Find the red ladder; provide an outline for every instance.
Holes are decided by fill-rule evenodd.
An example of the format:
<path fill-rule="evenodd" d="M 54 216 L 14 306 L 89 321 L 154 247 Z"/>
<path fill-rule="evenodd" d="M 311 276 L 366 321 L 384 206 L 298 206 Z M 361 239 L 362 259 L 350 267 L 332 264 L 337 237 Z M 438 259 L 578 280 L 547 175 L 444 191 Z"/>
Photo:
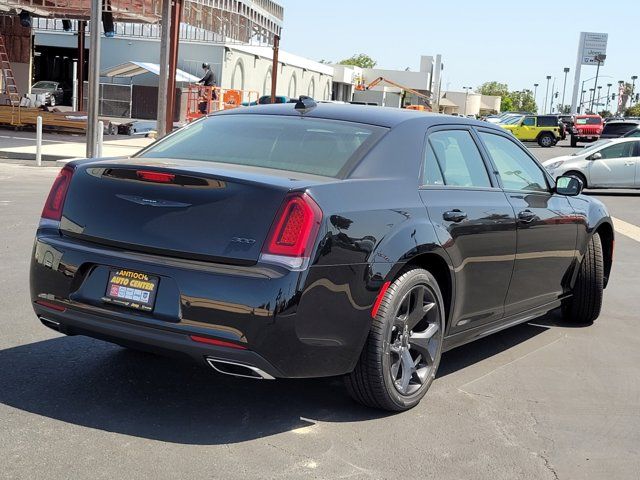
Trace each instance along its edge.
<path fill-rule="evenodd" d="M 20 103 L 20 95 L 15 80 L 14 74 L 9 61 L 4 38 L 0 33 L 0 67 L 4 80 L 4 84 L 5 90 L 9 97 L 10 102 L 13 107 L 19 107 Z"/>

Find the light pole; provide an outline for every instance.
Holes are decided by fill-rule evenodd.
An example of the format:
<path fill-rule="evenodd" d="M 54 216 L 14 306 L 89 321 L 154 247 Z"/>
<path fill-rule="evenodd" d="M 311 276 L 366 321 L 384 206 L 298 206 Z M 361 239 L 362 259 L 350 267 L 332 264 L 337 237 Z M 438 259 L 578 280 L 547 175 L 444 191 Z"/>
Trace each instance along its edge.
<path fill-rule="evenodd" d="M 537 89 L 539 85 L 538 83 L 534 83 L 534 102 L 536 105 L 536 114 L 538 110 L 539 110 L 537 104 Z"/>
<path fill-rule="evenodd" d="M 595 104 L 596 109 L 597 111 L 601 101 L 601 92 L 602 86 L 597 86 L 597 101 Z"/>
<path fill-rule="evenodd" d="M 544 105 L 543 112 L 544 114 L 547 110 L 547 104 L 549 88 L 549 82 L 551 78 L 551 76 L 549 75 L 547 76 L 546 77 L 547 81 L 546 85 L 546 89 Z"/>
<path fill-rule="evenodd" d="M 637 79 L 638 78 L 637 75 L 635 75 L 631 77 L 632 81 L 632 87 L 630 99 L 630 106 L 634 105 L 633 104 L 634 95 L 635 91 L 635 82 Z"/>
<path fill-rule="evenodd" d="M 586 92 L 586 90 L 582 89 L 581 92 L 580 103 L 578 109 L 578 113 L 583 113 L 582 108 L 582 107 L 584 100 L 584 95 Z"/>
<path fill-rule="evenodd" d="M 553 102 L 555 87 L 556 78 L 554 76 L 552 85 L 551 92 L 549 107 L 549 113 L 550 115 L 553 111 Z"/>
<path fill-rule="evenodd" d="M 605 109 L 609 112 L 610 100 L 611 99 L 610 92 L 612 84 L 613 83 L 608 83 L 607 85 L 608 89 L 607 92 L 607 100 Z"/>
<path fill-rule="evenodd" d="M 594 57 L 594 58 L 597 62 L 597 67 L 593 92 L 594 92 L 591 99 L 590 110 L 593 111 L 593 104 L 595 97 L 595 88 L 597 87 L 598 81 L 599 71 L 601 63 L 603 63 L 607 56 L 603 54 L 599 54 Z"/>
<path fill-rule="evenodd" d="M 463 87 L 464 90 L 466 90 L 465 100 L 464 113 L 465 118 L 467 114 L 467 108 L 469 91 L 473 88 L 471 87 Z"/>
<path fill-rule="evenodd" d="M 569 67 L 565 67 L 564 70 L 564 82 L 563 89 L 562 102 L 561 107 L 563 111 L 564 109 L 565 103 L 566 83 L 567 81 L 567 76 L 570 70 L 570 68 Z M 564 113 L 564 111 L 563 112 L 560 113 Z"/>
<path fill-rule="evenodd" d="M 595 88 L 589 88 L 589 98 L 591 99 L 589 102 L 589 109 L 587 113 L 593 113 L 593 101 L 595 94 Z"/>

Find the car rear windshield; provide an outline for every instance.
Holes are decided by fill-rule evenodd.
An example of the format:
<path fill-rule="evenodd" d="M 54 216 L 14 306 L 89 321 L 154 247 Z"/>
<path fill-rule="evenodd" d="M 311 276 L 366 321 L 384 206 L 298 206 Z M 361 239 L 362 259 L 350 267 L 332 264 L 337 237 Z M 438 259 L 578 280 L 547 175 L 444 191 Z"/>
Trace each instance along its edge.
<path fill-rule="evenodd" d="M 639 125 L 631 122 L 619 123 L 614 123 L 610 122 L 605 125 L 603 129 L 603 135 L 615 135 L 620 136 L 637 127 Z"/>
<path fill-rule="evenodd" d="M 576 118 L 575 123 L 577 125 L 601 125 L 602 123 L 602 119 L 600 118 L 591 117 L 587 117 L 585 118 Z"/>
<path fill-rule="evenodd" d="M 207 161 L 239 165 L 252 166 L 334 177 L 341 177 L 349 167 L 360 159 L 368 150 L 388 129 L 381 127 L 341 121 L 294 116 L 238 114 L 234 115 L 215 115 L 189 125 L 160 141 L 141 153 L 139 157 L 166 158 Z"/>

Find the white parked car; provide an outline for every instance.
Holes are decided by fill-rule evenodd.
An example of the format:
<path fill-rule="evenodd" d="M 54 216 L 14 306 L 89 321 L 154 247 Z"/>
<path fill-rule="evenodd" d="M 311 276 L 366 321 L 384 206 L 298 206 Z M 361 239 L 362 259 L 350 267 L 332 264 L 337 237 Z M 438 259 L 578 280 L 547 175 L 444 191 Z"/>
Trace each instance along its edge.
<path fill-rule="evenodd" d="M 572 175 L 580 179 L 583 183 L 585 188 L 640 188 L 640 138 L 631 137 L 606 140 L 602 140 L 584 149 L 573 154 L 554 158 L 543 162 L 544 167 L 549 171 L 554 178 L 564 175 Z"/>

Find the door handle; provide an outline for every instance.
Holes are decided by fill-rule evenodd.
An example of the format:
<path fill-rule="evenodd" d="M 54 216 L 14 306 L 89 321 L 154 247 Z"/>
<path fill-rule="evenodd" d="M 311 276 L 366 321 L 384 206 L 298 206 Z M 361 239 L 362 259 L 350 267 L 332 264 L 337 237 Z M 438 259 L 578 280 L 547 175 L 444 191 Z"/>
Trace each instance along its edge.
<path fill-rule="evenodd" d="M 536 218 L 535 214 L 529 210 L 524 210 L 518 213 L 518 219 L 522 222 L 528 223 L 532 221 Z"/>
<path fill-rule="evenodd" d="M 443 215 L 443 219 L 446 221 L 450 221 L 456 223 L 460 222 L 465 219 L 467 218 L 467 214 L 458 209 L 453 209 L 455 210 L 444 212 Z"/>

